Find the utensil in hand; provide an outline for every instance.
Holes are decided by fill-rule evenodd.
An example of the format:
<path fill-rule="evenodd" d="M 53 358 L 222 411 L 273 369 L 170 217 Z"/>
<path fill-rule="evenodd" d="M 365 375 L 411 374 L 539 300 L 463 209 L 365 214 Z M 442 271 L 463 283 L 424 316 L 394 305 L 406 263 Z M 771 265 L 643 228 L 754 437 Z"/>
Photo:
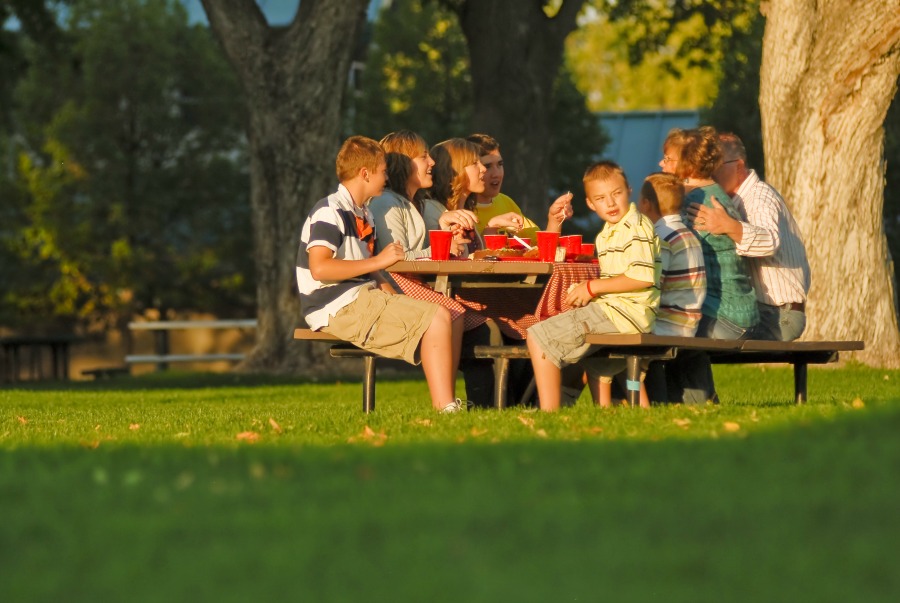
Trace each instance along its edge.
<path fill-rule="evenodd" d="M 532 250 L 530 249 L 534 248 L 525 241 L 516 235 L 512 235 L 512 237 L 511 238 L 518 242 L 525 247 L 526 250 Z"/>

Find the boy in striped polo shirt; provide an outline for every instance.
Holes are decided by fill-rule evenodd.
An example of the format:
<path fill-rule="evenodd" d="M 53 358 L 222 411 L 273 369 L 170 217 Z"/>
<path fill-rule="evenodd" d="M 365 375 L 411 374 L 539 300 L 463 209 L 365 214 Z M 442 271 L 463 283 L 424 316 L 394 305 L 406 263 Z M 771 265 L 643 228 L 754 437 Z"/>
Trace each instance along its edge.
<path fill-rule="evenodd" d="M 653 221 L 655 230 L 660 239 L 662 269 L 660 283 L 661 294 L 659 311 L 652 330 L 653 334 L 689 337 L 695 336 L 702 315 L 701 310 L 706 293 L 706 274 L 700 241 L 682 221 L 681 212 L 684 195 L 684 185 L 677 176 L 660 172 L 649 175 L 642 185 L 638 207 L 641 213 Z"/>
<path fill-rule="evenodd" d="M 529 329 L 526 342 L 533 365 L 541 409 L 547 411 L 557 410 L 560 405 L 562 380 L 561 367 L 578 363 L 597 348 L 584 342 L 588 333 L 650 333 L 659 306 L 660 244 L 652 224 L 629 199 L 631 191 L 623 170 L 614 162 L 602 161 L 588 167 L 583 178 L 587 204 L 605 223 L 595 242 L 599 258 L 600 277 L 578 284 L 569 291 L 565 300 L 573 309 L 540 322 Z M 606 376 L 621 371 L 621 365 L 613 361 L 614 371 L 610 373 L 600 366 L 597 359 L 591 359 L 590 383 L 595 402 L 599 402 L 595 374 Z"/>
<path fill-rule="evenodd" d="M 303 317 L 311 329 L 324 331 L 384 357 L 402 359 L 412 364 L 422 364 L 434 408 L 443 413 L 466 410 L 465 402 L 455 398 L 454 344 L 462 338 L 462 320 L 452 320 L 448 310 L 435 304 L 395 293 L 382 271 L 404 257 L 404 249 L 397 243 L 389 243 L 378 255 L 373 255 L 375 235 L 372 218 L 367 207 L 368 200 L 382 193 L 387 179 L 384 149 L 375 141 L 361 136 L 352 136 L 344 142 L 337 156 L 336 169 L 340 183 L 338 190 L 316 204 L 303 226 L 297 258 L 296 273 Z"/>
<path fill-rule="evenodd" d="M 652 330 L 653 334 L 686 337 L 695 337 L 702 314 L 701 310 L 706 294 L 706 274 L 701 244 L 695 235 L 683 222 L 681 214 L 685 192 L 683 182 L 673 174 L 659 172 L 649 175 L 642 185 L 638 205 L 640 212 L 654 222 L 654 228 L 660 239 L 662 271 L 660 282 L 660 308 Z M 691 384 L 683 382 L 691 373 L 679 369 L 680 356 L 667 363 L 651 362 L 645 380 L 646 390 L 642 390 L 642 398 L 664 402 L 670 398 L 667 392 L 666 381 L 673 383 L 673 392 L 680 392 Z"/>

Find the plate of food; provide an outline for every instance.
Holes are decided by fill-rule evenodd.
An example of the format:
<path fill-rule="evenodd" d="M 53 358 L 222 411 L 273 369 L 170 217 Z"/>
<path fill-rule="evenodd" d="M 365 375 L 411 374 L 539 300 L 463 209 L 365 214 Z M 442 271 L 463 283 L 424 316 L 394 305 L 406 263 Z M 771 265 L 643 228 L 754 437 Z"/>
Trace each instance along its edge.
<path fill-rule="evenodd" d="M 530 250 L 507 248 L 478 250 L 472 254 L 472 259 L 478 260 L 480 259 L 508 261 L 539 261 L 539 253 L 537 247 Z"/>

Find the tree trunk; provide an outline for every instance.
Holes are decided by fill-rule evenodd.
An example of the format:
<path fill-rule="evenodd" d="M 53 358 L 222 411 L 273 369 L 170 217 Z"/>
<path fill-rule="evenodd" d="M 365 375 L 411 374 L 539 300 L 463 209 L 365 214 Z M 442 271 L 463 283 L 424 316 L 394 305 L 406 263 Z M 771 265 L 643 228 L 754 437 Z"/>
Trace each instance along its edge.
<path fill-rule="evenodd" d="M 550 115 L 553 87 L 562 59 L 565 38 L 575 28 L 576 18 L 585 0 L 563 0 L 557 13 L 552 18 L 544 14 L 544 0 L 469 0 L 461 3 L 451 3 L 457 10 L 469 48 L 474 94 L 473 129 L 492 135 L 500 143 L 506 169 L 503 191 L 517 201 L 527 215 L 542 224 L 546 218 L 550 162 Z"/>
<path fill-rule="evenodd" d="M 869 365 L 900 367 L 900 339 L 895 301 L 893 270 L 882 221 L 885 165 L 883 156 L 885 116 L 897 89 L 900 72 L 900 2 L 896 0 L 829 0 L 772 0 L 761 5 L 767 19 L 763 43 L 760 98 L 767 180 L 782 193 L 800 226 L 806 242 L 813 278 L 807 309 L 808 323 L 804 339 L 863 339 L 867 349 L 856 357 Z"/>
<path fill-rule="evenodd" d="M 340 142 L 341 109 L 354 43 L 364 21 L 368 0 L 303 0 L 292 23 L 285 27 L 269 27 L 255 0 L 202 0 L 210 24 L 243 86 L 249 115 L 248 134 L 250 149 L 251 198 L 257 290 L 258 319 L 257 344 L 242 367 L 248 370 L 296 370 L 305 366 L 308 347 L 292 342 L 292 331 L 301 321 L 295 273 L 295 263 L 301 225 L 312 205 L 335 188 L 334 158 Z"/>

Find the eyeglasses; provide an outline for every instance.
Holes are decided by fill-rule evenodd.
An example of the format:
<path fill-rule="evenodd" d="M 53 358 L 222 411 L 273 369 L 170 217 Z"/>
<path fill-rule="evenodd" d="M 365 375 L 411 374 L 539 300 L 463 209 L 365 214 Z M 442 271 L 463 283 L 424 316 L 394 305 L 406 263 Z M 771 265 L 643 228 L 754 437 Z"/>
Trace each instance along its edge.
<path fill-rule="evenodd" d="M 678 159 L 676 158 L 672 158 L 665 155 L 664 155 L 662 159 L 663 163 L 673 163 L 678 161 Z"/>
<path fill-rule="evenodd" d="M 723 162 L 722 165 L 724 165 L 740 161 L 740 159 L 732 159 Z"/>

